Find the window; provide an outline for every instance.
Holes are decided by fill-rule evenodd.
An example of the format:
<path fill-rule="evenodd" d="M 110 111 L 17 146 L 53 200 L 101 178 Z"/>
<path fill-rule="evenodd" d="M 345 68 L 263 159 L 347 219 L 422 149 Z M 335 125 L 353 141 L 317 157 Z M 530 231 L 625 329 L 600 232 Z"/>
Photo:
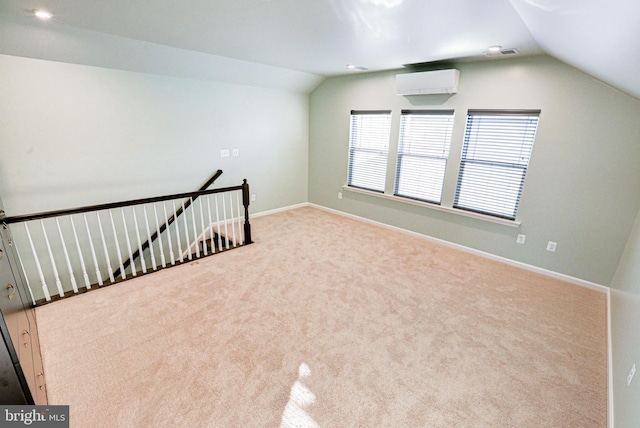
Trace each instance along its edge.
<path fill-rule="evenodd" d="M 454 112 L 450 110 L 445 111 L 431 110 L 402 110 L 394 195 L 440 204 L 445 172 L 448 157 L 453 123 Z"/>
<path fill-rule="evenodd" d="M 348 185 L 384 193 L 391 122 L 391 111 L 351 111 L 348 172 Z"/>
<path fill-rule="evenodd" d="M 515 220 L 537 128 L 540 111 L 469 111 L 468 115 L 455 197 L 453 207 Z"/>

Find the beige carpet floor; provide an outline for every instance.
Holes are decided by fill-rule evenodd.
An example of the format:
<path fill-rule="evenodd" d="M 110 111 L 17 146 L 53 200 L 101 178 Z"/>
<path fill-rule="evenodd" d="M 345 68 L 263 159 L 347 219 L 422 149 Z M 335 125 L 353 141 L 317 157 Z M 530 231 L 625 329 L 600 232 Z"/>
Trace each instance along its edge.
<path fill-rule="evenodd" d="M 71 427 L 593 427 L 605 427 L 607 396 L 606 299 L 604 294 L 396 232 L 312 208 L 301 208 L 252 220 L 255 244 L 37 308 L 37 316 L 50 404 L 70 404 Z"/>

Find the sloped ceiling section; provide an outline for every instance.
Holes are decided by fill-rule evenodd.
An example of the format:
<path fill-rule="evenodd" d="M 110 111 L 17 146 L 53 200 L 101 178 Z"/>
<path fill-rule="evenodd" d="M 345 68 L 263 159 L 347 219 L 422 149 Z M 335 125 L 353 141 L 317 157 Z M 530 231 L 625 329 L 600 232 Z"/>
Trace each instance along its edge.
<path fill-rule="evenodd" d="M 213 81 L 284 90 L 302 93 L 310 93 L 325 79 L 321 76 L 290 69 L 179 48 L 51 23 L 43 25 L 25 17 L 8 16 L 0 14 L 0 54 L 10 55 L 138 72 L 163 75 L 182 78 Z"/>
<path fill-rule="evenodd" d="M 521 55 L 549 54 L 640 100 L 640 50 L 636 47 L 640 36 L 640 0 L 214 0 L 0 0 L 0 53 L 140 71 L 310 92 L 324 77 L 348 73 L 347 64 L 368 67 L 371 71 L 397 69 L 404 64 L 427 63 L 452 60 L 487 60 L 483 52 L 491 45 L 517 49 Z M 32 11 L 42 6 L 55 14 L 51 21 L 44 23 L 33 18 Z"/>
<path fill-rule="evenodd" d="M 28 11 L 43 7 L 54 14 L 53 19 L 44 25 L 56 24 L 160 45 L 290 69 L 323 76 L 329 76 L 347 73 L 346 64 L 356 64 L 375 70 L 397 69 L 405 64 L 469 57 L 484 57 L 483 51 L 493 45 L 516 48 L 524 55 L 541 54 L 540 48 L 507 0 L 214 0 L 1 0 L 0 13 L 15 16 L 31 17 L 34 26 L 40 25 Z"/>
<path fill-rule="evenodd" d="M 602 81 L 640 100 L 640 50 L 637 45 L 640 40 L 640 0 L 509 0 L 537 42 L 546 53 L 593 76 Z"/>

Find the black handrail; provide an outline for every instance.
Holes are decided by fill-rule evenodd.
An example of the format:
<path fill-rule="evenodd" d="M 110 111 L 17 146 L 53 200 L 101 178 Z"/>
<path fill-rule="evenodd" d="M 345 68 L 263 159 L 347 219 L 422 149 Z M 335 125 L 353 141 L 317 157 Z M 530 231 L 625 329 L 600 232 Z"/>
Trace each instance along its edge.
<path fill-rule="evenodd" d="M 170 200 L 191 198 L 193 200 L 200 196 L 231 191 L 243 190 L 243 203 L 245 214 L 244 230 L 245 236 L 245 245 L 252 243 L 248 208 L 250 201 L 249 186 L 245 178 L 242 185 L 228 187 L 215 189 L 198 191 L 146 198 L 110 203 L 86 206 L 68 209 L 56 210 L 24 215 L 12 216 L 0 218 L 0 222 L 7 225 L 11 224 L 56 217 L 125 207 L 129 206 L 146 204 Z M 139 249 L 134 256 L 134 258 L 139 256 Z M 175 221 L 172 215 L 169 220 Z M 154 232 L 155 238 L 157 238 L 157 232 Z M 166 228 L 166 223 L 165 228 L 160 231 L 163 232 Z M 189 205 L 185 204 L 185 208 Z M 179 215 L 176 211 L 176 216 Z"/>
<path fill-rule="evenodd" d="M 195 198 L 206 195 L 226 192 L 230 191 L 243 190 L 245 184 L 241 185 L 202 191 L 198 191 L 146 198 L 139 199 L 120 202 L 95 205 L 37 213 L 24 215 L 12 216 L 0 218 L 0 222 L 10 224 L 55 217 L 66 215 L 70 215 L 124 207 L 165 201 L 169 200 L 178 199 Z"/>

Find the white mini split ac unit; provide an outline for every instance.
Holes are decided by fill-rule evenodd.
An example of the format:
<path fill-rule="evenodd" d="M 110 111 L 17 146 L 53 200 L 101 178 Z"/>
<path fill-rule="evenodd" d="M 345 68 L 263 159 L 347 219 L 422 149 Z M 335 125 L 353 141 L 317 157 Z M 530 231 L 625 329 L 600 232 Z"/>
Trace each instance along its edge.
<path fill-rule="evenodd" d="M 396 75 L 396 83 L 397 95 L 415 95 L 438 94 L 453 94 L 457 92 L 459 77 L 459 71 L 455 69 L 442 70 L 401 74 Z"/>

